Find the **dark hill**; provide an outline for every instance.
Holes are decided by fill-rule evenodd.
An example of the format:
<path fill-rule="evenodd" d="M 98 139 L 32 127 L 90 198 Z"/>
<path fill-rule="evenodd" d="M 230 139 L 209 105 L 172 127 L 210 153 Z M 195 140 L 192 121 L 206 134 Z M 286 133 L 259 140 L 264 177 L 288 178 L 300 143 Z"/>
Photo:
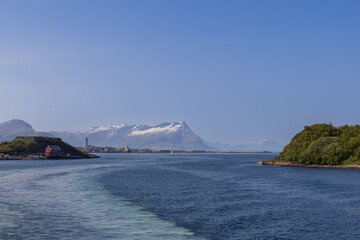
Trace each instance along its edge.
<path fill-rule="evenodd" d="M 48 145 L 59 145 L 64 152 L 66 156 L 69 156 L 69 158 L 91 158 L 95 155 L 90 155 L 75 148 L 68 144 L 64 142 L 59 138 L 42 137 L 34 136 L 29 137 L 17 137 L 10 142 L 4 142 L 0 143 L 0 152 L 11 155 L 34 154 L 44 154 L 45 150 Z"/>

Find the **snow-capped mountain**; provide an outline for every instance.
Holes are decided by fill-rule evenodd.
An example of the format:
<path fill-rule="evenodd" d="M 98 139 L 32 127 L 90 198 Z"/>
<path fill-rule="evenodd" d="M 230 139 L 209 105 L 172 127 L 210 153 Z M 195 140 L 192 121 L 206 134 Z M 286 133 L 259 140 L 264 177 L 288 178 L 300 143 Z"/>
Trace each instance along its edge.
<path fill-rule="evenodd" d="M 184 121 L 179 122 L 171 122 L 173 123 L 166 122 L 155 126 L 141 125 L 127 125 L 125 124 L 113 126 L 103 126 L 95 127 L 83 132 L 77 131 L 71 131 L 51 132 L 54 136 L 62 138 L 64 141 L 76 146 L 83 146 L 85 137 L 89 138 L 89 144 L 91 145 L 103 147 L 107 146 L 116 147 L 123 147 L 127 145 L 131 148 L 169 149 L 180 150 L 207 150 L 212 149 L 204 143 L 199 136 L 194 133 Z"/>
<path fill-rule="evenodd" d="M 206 142 L 196 135 L 184 121 L 178 122 L 166 122 L 155 126 L 141 125 L 130 125 L 124 124 L 112 126 L 101 126 L 92 128 L 86 131 L 69 131 L 47 132 L 38 132 L 33 129 L 31 125 L 22 120 L 14 119 L 0 124 L 0 141 L 10 141 L 17 136 L 39 136 L 60 137 L 64 141 L 74 146 L 84 146 L 84 140 L 87 136 L 90 145 L 102 147 L 123 147 L 127 145 L 131 148 L 140 148 L 184 150 L 209 150 L 232 151 L 266 151 L 281 152 L 284 146 L 274 141 L 268 140 L 264 140 L 251 144 L 244 144 L 233 146 L 219 142 L 215 143 Z"/>
<path fill-rule="evenodd" d="M 274 141 L 265 139 L 258 142 L 250 144 L 231 145 L 224 143 L 218 142 L 214 143 L 206 142 L 205 143 L 211 147 L 215 148 L 222 151 L 263 151 L 280 152 L 283 150 L 284 146 Z"/>

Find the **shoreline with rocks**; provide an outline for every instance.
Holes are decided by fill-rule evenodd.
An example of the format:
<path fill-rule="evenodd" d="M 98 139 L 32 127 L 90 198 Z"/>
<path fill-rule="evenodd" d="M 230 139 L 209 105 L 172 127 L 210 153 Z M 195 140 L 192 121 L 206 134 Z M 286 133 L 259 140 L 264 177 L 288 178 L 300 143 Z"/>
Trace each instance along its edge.
<path fill-rule="evenodd" d="M 267 160 L 263 160 L 265 161 L 260 161 L 256 163 L 259 165 L 268 165 L 272 166 L 291 167 L 295 167 L 314 168 L 330 168 L 345 169 L 360 170 L 360 165 L 355 164 L 347 165 L 314 165 L 316 164 L 310 165 L 298 163 L 288 162 L 283 161 Z"/>

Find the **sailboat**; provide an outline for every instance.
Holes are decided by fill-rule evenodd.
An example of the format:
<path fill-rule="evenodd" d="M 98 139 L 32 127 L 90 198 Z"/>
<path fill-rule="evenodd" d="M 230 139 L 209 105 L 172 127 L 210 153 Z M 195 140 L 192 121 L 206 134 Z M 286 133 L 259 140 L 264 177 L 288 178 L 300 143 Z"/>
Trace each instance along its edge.
<path fill-rule="evenodd" d="M 173 151 L 171 149 L 170 155 L 172 156 L 173 155 Z"/>

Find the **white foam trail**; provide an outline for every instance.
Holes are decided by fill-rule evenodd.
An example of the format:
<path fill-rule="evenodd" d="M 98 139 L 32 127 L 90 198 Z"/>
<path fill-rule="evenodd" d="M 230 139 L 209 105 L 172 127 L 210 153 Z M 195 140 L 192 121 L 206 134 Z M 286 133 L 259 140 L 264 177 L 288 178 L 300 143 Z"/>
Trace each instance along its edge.
<path fill-rule="evenodd" d="M 8 227 L 14 227 L 17 223 L 17 219 L 23 215 L 35 213 L 42 216 L 53 215 L 59 216 L 72 221 L 77 222 L 85 229 L 90 229 L 98 234 L 103 236 L 108 239 L 196 239 L 193 233 L 186 229 L 175 226 L 173 223 L 162 220 L 152 213 L 143 210 L 122 199 L 116 198 L 100 186 L 96 181 L 96 177 L 106 165 L 102 164 L 93 164 L 95 165 L 49 167 L 19 170 L 5 171 L 0 172 L 0 201 L 4 204 L 0 205 L 0 210 L 2 209 L 0 216 L 0 232 Z M 43 229 L 40 236 L 45 236 L 54 234 L 51 229 Z M 60 235 L 62 231 L 75 231 L 68 229 L 62 229 L 58 225 L 56 230 Z M 21 211 L 11 211 L 8 206 L 15 206 L 21 209 Z M 84 232 L 84 239 L 86 239 L 86 232 Z M 21 237 L 21 232 L 17 234 Z"/>

